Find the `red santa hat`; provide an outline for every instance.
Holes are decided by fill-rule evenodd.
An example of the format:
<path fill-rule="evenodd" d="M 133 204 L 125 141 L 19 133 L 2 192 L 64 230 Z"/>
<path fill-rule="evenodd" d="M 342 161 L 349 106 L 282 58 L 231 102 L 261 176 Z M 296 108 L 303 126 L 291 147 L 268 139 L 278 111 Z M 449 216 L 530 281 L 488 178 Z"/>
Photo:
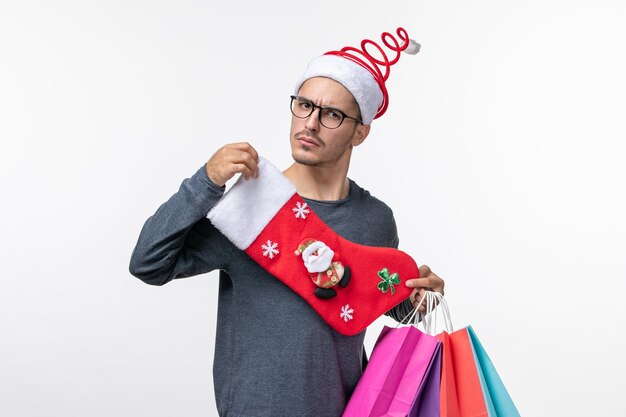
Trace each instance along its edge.
<path fill-rule="evenodd" d="M 390 67 L 398 62 L 401 52 L 405 52 L 409 54 L 418 54 L 421 45 L 409 38 L 405 29 L 399 28 L 395 31 L 399 40 L 387 31 L 381 35 L 382 43 L 395 54 L 390 58 L 381 46 L 372 40 L 364 39 L 361 43 L 361 49 L 347 46 L 337 51 L 330 51 L 312 60 L 308 65 L 304 73 L 295 86 L 295 95 L 299 92 L 300 88 L 305 81 L 314 77 L 326 77 L 341 83 L 354 97 L 360 109 L 363 124 L 370 125 L 373 120 L 383 115 L 387 110 L 389 98 L 385 83 L 390 73 Z M 368 51 L 368 47 L 373 47 L 377 52 L 373 54 Z"/>

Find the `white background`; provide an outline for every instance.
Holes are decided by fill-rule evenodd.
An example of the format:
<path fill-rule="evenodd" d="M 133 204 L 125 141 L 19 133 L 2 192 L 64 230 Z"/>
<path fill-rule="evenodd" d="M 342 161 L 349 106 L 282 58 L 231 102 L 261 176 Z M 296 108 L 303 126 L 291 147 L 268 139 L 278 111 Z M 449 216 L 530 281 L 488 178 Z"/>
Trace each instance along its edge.
<path fill-rule="evenodd" d="M 389 80 L 390 111 L 374 123 L 369 139 L 355 151 L 350 176 L 393 208 L 399 228 L 401 248 L 445 278 L 455 325 L 473 324 L 523 416 L 622 416 L 626 414 L 623 396 L 624 294 L 626 234 L 625 139 L 626 7 L 621 1 L 391 1 L 248 1 L 216 2 L 200 1 L 1 1 L 0 12 L 0 280 L 0 416 L 60 416 L 216 416 L 211 373 L 215 333 L 218 272 L 157 287 L 148 286 L 128 274 L 128 261 L 143 222 L 224 143 L 246 140 L 282 169 L 290 164 L 288 95 L 307 62 L 315 56 L 402 25 L 423 47 L 419 56 L 403 56 Z M 369 351 L 383 323 L 382 319 L 370 327 L 366 341 Z"/>

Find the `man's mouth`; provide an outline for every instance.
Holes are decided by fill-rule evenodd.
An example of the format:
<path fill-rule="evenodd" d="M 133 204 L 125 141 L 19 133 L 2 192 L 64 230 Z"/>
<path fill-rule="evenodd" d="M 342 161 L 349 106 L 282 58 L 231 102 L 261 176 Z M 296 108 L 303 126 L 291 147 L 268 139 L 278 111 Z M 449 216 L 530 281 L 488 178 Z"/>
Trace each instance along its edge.
<path fill-rule="evenodd" d="M 320 146 L 318 142 L 312 138 L 307 136 L 301 135 L 302 136 L 297 136 L 296 139 L 300 144 L 307 146 L 314 147 L 318 147 Z"/>

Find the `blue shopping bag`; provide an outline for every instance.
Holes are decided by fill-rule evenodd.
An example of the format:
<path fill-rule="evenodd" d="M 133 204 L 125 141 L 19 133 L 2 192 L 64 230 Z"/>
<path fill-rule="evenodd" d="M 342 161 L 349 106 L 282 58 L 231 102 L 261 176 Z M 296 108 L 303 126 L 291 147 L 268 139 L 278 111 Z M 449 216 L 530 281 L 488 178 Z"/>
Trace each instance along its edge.
<path fill-rule="evenodd" d="M 467 326 L 467 332 L 469 335 L 476 363 L 483 392 L 490 417 L 521 417 L 493 364 L 471 326 Z"/>

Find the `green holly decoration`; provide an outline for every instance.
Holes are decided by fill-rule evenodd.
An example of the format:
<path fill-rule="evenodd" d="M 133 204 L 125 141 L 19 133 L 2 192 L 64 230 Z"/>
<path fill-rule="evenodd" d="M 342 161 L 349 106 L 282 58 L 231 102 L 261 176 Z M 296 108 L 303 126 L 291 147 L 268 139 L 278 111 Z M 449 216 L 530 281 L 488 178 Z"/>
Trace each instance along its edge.
<path fill-rule="evenodd" d="M 391 295 L 395 294 L 394 284 L 400 284 L 400 281 L 398 273 L 394 273 L 390 275 L 387 268 L 384 268 L 380 271 L 378 271 L 378 276 L 381 278 L 382 282 L 378 283 L 377 288 L 384 293 L 387 293 L 388 290 L 391 290 Z"/>

